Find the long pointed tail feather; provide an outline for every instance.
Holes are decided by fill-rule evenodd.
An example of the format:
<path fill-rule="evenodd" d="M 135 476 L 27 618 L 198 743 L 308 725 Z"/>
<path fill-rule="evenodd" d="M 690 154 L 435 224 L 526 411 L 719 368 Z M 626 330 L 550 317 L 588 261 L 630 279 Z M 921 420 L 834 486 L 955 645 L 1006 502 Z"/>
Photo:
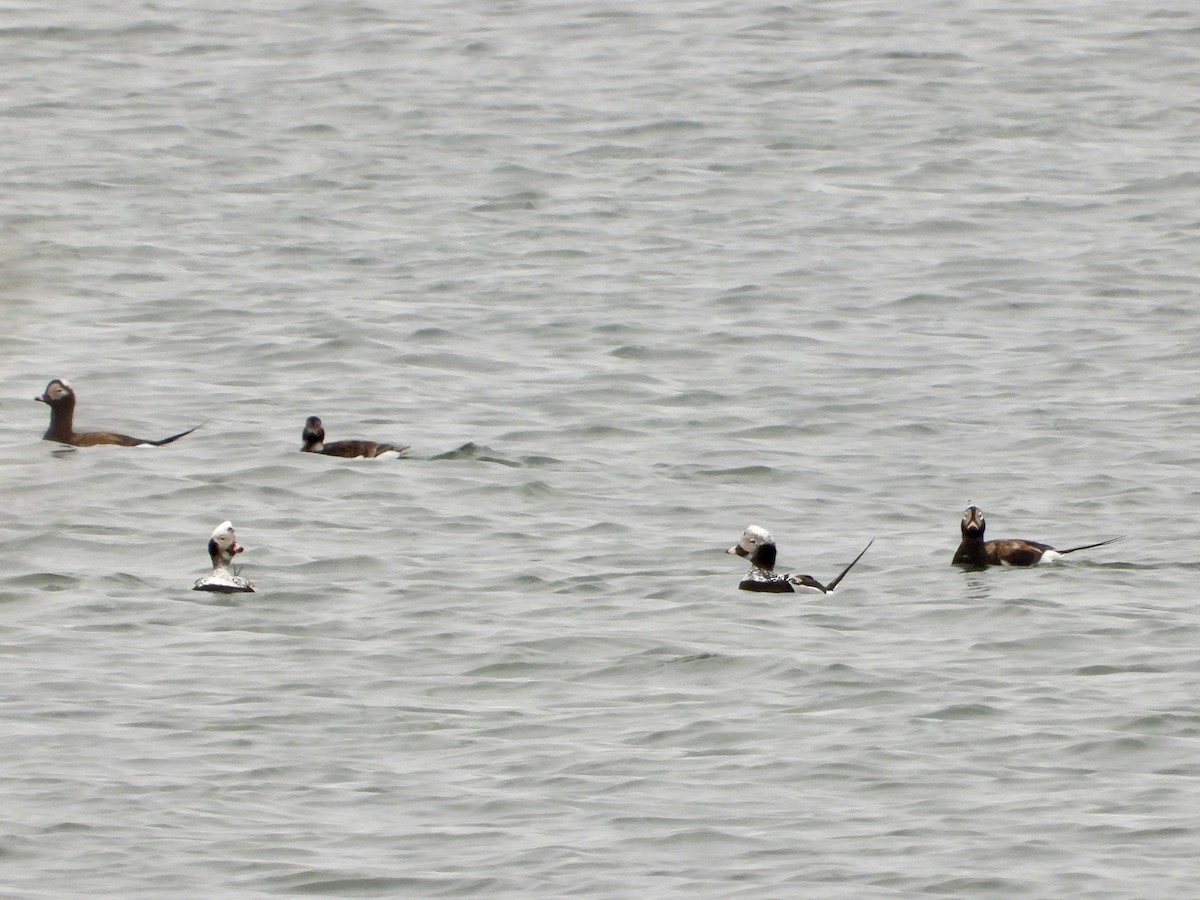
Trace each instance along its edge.
<path fill-rule="evenodd" d="M 204 423 L 201 424 L 180 433 L 158 440 L 147 442 L 155 446 L 162 446 L 173 442 L 193 432 L 203 425 Z"/>
<path fill-rule="evenodd" d="M 1060 553 L 1064 555 L 1078 551 L 1104 546 L 1122 540 L 1121 536 L 1086 545 L 1079 546 L 1064 550 L 1058 551 Z"/>
<path fill-rule="evenodd" d="M 844 568 L 840 574 L 835 577 L 826 587 L 826 591 L 832 591 L 862 557 L 873 544 L 874 539 L 872 538 L 863 550 Z"/>

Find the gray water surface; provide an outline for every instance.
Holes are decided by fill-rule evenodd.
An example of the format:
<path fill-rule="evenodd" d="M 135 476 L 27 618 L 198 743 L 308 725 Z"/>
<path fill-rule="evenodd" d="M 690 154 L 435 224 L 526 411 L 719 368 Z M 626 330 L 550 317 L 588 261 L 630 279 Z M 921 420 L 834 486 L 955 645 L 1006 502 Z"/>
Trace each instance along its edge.
<path fill-rule="evenodd" d="M 4 367 L 0 563 L 0 892 L 9 897 L 1183 897 L 1200 877 L 1196 422 L 1199 11 L 1132 4 L 906 3 L 248 3 L 36 4 L 15 0 L 0 14 L 0 302 Z M 949 565 L 967 503 L 984 508 L 992 537 L 1028 537 L 1067 547 L 1121 535 L 1125 540 L 1034 570 L 959 571 Z M 784 569 L 830 579 L 874 536 L 872 551 L 828 598 L 738 593 L 744 562 L 722 553 L 753 522 L 775 533 Z M 69 378 L 79 394 L 78 426 L 157 437 L 205 424 L 164 449 L 54 452 L 36 396 L 51 377 Z M 222 598 L 193 592 L 210 531 L 233 519 L 256 594 Z M 410 459 L 342 461 L 297 453 L 305 416 L 320 414 L 330 435 L 412 443 Z"/>

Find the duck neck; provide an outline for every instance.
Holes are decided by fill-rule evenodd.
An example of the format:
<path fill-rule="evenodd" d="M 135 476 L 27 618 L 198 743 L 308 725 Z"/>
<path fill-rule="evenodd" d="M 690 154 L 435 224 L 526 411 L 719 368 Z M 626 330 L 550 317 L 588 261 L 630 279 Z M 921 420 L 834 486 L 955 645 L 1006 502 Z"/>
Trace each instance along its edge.
<path fill-rule="evenodd" d="M 44 440 L 50 440 L 70 444 L 74 435 L 73 426 L 73 414 L 74 406 L 73 402 L 56 405 L 50 404 L 50 424 L 43 437 Z"/>
<path fill-rule="evenodd" d="M 225 558 L 219 546 L 214 539 L 209 541 L 209 552 L 214 574 L 222 573 L 226 571 L 226 565 L 232 560 Z"/>
<path fill-rule="evenodd" d="M 773 543 L 767 543 L 759 546 L 754 556 L 752 561 L 755 567 L 766 572 L 773 572 L 776 561 L 777 552 L 776 547 Z"/>
<path fill-rule="evenodd" d="M 961 543 L 955 555 L 954 562 L 958 563 L 979 564 L 984 564 L 986 555 L 983 534 L 963 532 Z"/>

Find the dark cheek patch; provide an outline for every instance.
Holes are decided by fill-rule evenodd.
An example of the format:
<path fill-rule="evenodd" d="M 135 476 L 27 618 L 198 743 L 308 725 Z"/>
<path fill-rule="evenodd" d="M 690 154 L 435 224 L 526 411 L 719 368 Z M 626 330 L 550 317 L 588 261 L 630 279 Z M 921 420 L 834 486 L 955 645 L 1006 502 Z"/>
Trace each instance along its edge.
<path fill-rule="evenodd" d="M 773 569 L 776 562 L 776 548 L 774 544 L 762 544 L 757 550 L 753 558 L 753 562 L 757 565 L 766 569 Z"/>

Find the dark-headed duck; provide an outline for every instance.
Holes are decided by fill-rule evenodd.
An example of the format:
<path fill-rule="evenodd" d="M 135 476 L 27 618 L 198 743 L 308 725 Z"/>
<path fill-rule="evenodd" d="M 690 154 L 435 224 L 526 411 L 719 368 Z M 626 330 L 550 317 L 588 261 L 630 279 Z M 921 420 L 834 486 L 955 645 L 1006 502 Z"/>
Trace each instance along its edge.
<path fill-rule="evenodd" d="M 325 443 L 325 433 L 321 419 L 316 416 L 309 416 L 306 420 L 302 433 L 303 444 L 302 451 L 346 458 L 393 458 L 399 456 L 410 448 L 406 445 L 402 445 L 361 440 L 342 440 Z"/>
<path fill-rule="evenodd" d="M 960 527 L 962 539 L 952 561 L 953 565 L 976 566 L 1003 565 L 1010 566 L 1031 566 L 1046 562 L 1052 562 L 1067 554 L 1110 544 L 1121 538 L 1113 538 L 1064 550 L 1058 550 L 1044 543 L 1018 539 L 984 541 L 986 522 L 982 512 L 977 506 L 970 506 L 964 512 Z"/>
<path fill-rule="evenodd" d="M 192 590 L 226 593 L 247 592 L 255 592 L 254 586 L 244 577 L 229 572 L 227 568 L 237 554 L 243 552 L 245 548 L 238 544 L 232 523 L 226 520 L 213 531 L 208 543 L 208 550 L 213 569 L 211 574 L 196 580 Z"/>
<path fill-rule="evenodd" d="M 115 432 L 75 432 L 73 428 L 73 417 L 76 401 L 75 392 L 67 381 L 55 378 L 49 382 L 43 394 L 33 399 L 48 404 L 51 413 L 50 424 L 42 439 L 80 447 L 103 445 L 134 446 L 163 446 L 191 433 L 195 428 L 158 440 L 139 439 Z"/>
<path fill-rule="evenodd" d="M 727 553 L 747 557 L 753 566 L 739 585 L 739 589 L 758 592 L 794 592 L 800 590 L 825 594 L 833 590 L 873 544 L 873 540 L 831 581 L 825 586 L 810 575 L 780 574 L 774 571 L 777 553 L 776 546 L 770 534 L 760 526 L 752 525 L 745 530 L 739 543 L 728 549 Z"/>

